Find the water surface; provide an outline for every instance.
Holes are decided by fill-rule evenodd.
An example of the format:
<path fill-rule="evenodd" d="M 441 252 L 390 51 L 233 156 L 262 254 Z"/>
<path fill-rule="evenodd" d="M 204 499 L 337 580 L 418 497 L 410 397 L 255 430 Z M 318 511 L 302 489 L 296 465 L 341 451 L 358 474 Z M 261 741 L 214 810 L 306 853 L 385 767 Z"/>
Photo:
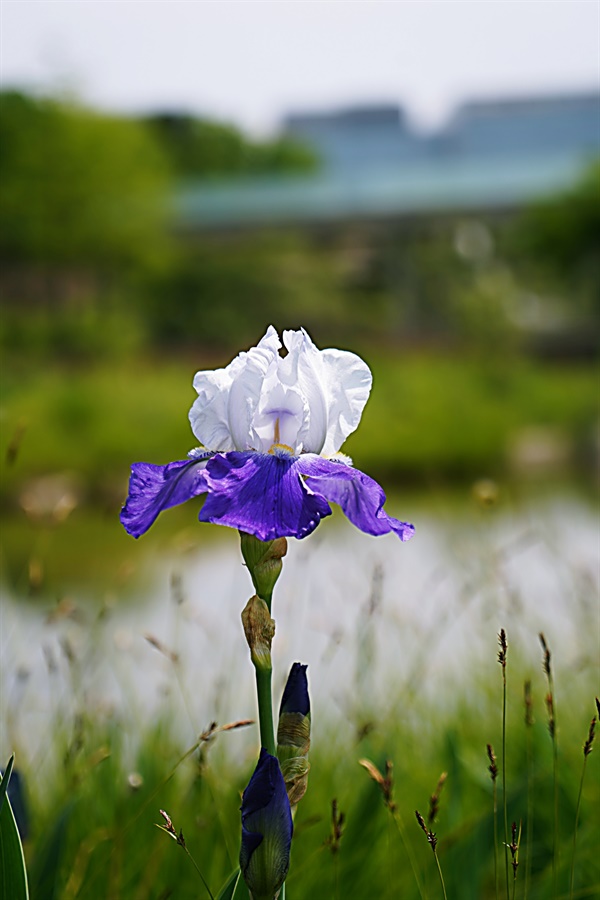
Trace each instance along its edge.
<path fill-rule="evenodd" d="M 316 739 L 334 724 L 339 733 L 382 715 L 411 714 L 423 703 L 451 704 L 459 698 L 480 702 L 479 691 L 495 677 L 496 635 L 502 626 L 508 632 L 511 658 L 540 676 L 539 631 L 543 631 L 553 651 L 556 670 L 593 696 L 599 663 L 599 533 L 597 509 L 580 494 L 563 490 L 481 508 L 466 496 L 459 502 L 430 505 L 404 500 L 418 529 L 413 541 L 403 545 L 392 535 L 375 539 L 362 534 L 337 514 L 304 541 L 291 540 L 272 608 L 278 626 L 273 648 L 276 704 L 292 661 L 308 662 Z M 163 555 L 146 556 L 143 541 L 131 544 L 130 554 L 145 560 L 143 577 L 95 596 L 93 583 L 30 603 L 6 586 L 2 590 L 1 666 L 4 722 L 1 753 L 17 747 L 33 762 L 45 757 L 56 721 L 68 723 L 78 707 L 97 718 L 118 720 L 133 737 L 166 710 L 184 742 L 190 743 L 213 720 L 221 723 L 255 716 L 253 674 L 239 618 L 253 588 L 241 560 L 236 532 L 211 527 L 211 541 L 190 553 L 188 541 L 171 543 Z M 250 734 L 235 745 L 252 747 L 256 737 Z M 406 516 L 406 509 L 396 501 L 390 511 Z"/>

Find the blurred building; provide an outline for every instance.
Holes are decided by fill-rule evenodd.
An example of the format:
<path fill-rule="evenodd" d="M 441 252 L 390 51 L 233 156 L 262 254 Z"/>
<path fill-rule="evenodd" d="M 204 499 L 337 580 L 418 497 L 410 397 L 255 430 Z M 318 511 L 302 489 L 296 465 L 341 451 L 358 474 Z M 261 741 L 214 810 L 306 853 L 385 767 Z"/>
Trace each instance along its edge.
<path fill-rule="evenodd" d="M 322 162 L 318 173 L 309 176 L 265 178 L 221 184 L 187 184 L 178 195 L 176 207 L 179 226 L 185 230 L 231 228 L 407 218 L 424 215 L 474 212 L 497 213 L 518 209 L 540 197 L 566 189 L 576 181 L 586 164 L 600 155 L 600 93 L 588 93 L 464 103 L 442 129 L 426 136 L 415 131 L 402 108 L 386 105 L 359 107 L 325 113 L 291 114 L 283 121 L 283 133 L 305 142 L 315 150 Z"/>
<path fill-rule="evenodd" d="M 396 166 L 402 162 L 423 157 L 425 144 L 412 129 L 403 110 L 396 105 L 375 105 L 367 107 L 358 107 L 325 114 L 292 114 L 285 119 L 283 129 L 285 134 L 305 142 L 316 150 L 324 167 L 331 171 L 352 170 L 359 168 Z"/>
<path fill-rule="evenodd" d="M 443 155 L 476 158 L 491 157 L 511 159 L 526 156 L 546 158 L 552 155 L 564 155 L 579 163 L 600 153 L 600 93 L 585 93 L 576 95 L 566 95 L 467 103 L 460 107 L 449 124 L 439 136 L 440 149 Z"/>
<path fill-rule="evenodd" d="M 475 102 L 466 103 L 459 108 L 445 127 L 430 135 L 420 135 L 413 130 L 403 110 L 394 106 L 361 107 L 330 113 L 287 116 L 283 132 L 305 141 L 316 149 L 327 168 L 332 172 L 349 169 L 395 166 L 415 161 L 434 160 L 438 162 L 465 159 L 505 158 L 510 159 L 526 156 L 547 156 L 551 154 L 565 154 L 579 158 L 600 153 L 600 95 L 595 93 Z"/>

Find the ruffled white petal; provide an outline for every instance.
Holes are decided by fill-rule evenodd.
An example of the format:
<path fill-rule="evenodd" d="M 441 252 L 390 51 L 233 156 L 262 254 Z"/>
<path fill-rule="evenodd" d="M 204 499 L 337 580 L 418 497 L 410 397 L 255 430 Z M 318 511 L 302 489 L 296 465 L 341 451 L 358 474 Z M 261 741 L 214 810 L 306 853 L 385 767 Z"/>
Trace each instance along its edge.
<path fill-rule="evenodd" d="M 372 379 L 368 366 L 353 353 L 332 349 L 320 351 L 304 330 L 284 332 L 283 339 L 288 353 L 284 358 L 279 355 L 281 341 L 272 325 L 257 346 L 240 354 L 224 369 L 197 372 L 193 384 L 199 396 L 189 412 L 193 433 L 203 445 L 213 451 L 252 450 L 267 452 L 274 443 L 287 444 L 295 453 L 308 452 L 331 456 L 338 451 L 346 438 L 357 426 L 370 391 Z"/>
<path fill-rule="evenodd" d="M 281 342 L 273 326 L 269 326 L 266 333 L 257 346 L 241 353 L 225 369 L 201 371 L 195 375 L 193 385 L 199 396 L 192 406 L 189 416 L 193 433 L 204 446 L 214 451 L 246 450 L 254 447 L 256 436 L 252 424 L 261 394 L 262 384 L 270 365 L 277 364 Z"/>
<path fill-rule="evenodd" d="M 283 339 L 289 355 L 284 361 L 288 367 L 288 376 L 294 379 L 310 407 L 310 420 L 303 444 L 304 451 L 330 456 L 338 451 L 347 437 L 358 425 L 372 385 L 372 374 L 365 362 L 353 353 L 332 349 L 318 351 L 306 331 L 284 331 Z"/>
<path fill-rule="evenodd" d="M 189 414 L 190 423 L 194 434 L 201 444 L 212 450 L 226 452 L 235 449 L 229 426 L 228 407 L 229 394 L 231 387 L 231 378 L 229 372 L 230 367 L 214 370 L 216 371 L 199 371 L 194 378 L 193 385 L 198 394 Z"/>
<path fill-rule="evenodd" d="M 329 349 L 322 352 L 321 360 L 324 380 L 328 387 L 328 407 L 327 436 L 320 453 L 325 456 L 330 456 L 338 452 L 345 440 L 358 426 L 365 405 L 368 399 L 372 384 L 372 377 L 369 367 L 361 358 L 351 352 Z"/>

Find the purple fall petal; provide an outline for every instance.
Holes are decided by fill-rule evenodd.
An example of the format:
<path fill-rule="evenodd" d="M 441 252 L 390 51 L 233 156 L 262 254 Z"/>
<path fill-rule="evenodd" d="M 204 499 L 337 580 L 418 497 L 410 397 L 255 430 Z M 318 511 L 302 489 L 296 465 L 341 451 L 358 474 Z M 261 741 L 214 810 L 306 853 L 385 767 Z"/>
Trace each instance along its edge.
<path fill-rule="evenodd" d="M 200 514 L 200 521 L 224 525 L 247 532 L 264 541 L 290 536 L 302 538 L 311 533 L 323 518 L 331 514 L 331 509 L 324 498 L 311 493 L 300 478 L 298 458 L 250 452 L 230 452 L 225 454 L 218 454 L 209 461 L 206 468 L 208 496 Z"/>
<path fill-rule="evenodd" d="M 413 535 L 415 530 L 413 525 L 402 522 L 388 515 L 383 509 L 386 497 L 384 491 L 378 483 L 359 470 L 340 462 L 330 460 L 311 454 L 305 454 L 298 459 L 298 469 L 306 478 L 306 484 L 315 494 L 338 504 L 351 522 L 363 532 L 377 536 L 393 531 L 403 541 L 409 540 Z"/>
<path fill-rule="evenodd" d="M 170 463 L 163 466 L 146 463 L 137 463 L 132 465 L 128 497 L 119 517 L 127 532 L 137 538 L 148 530 L 162 510 L 175 506 L 207 491 L 206 472 L 206 460 L 197 461 L 184 460 Z"/>

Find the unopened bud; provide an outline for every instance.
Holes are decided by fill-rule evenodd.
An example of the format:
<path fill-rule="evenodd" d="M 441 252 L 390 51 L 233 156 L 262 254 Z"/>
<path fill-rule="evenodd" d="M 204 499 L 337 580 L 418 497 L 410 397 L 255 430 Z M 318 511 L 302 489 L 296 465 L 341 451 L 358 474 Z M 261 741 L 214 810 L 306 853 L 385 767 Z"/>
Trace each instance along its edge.
<path fill-rule="evenodd" d="M 290 804 L 293 808 L 306 793 L 310 765 L 307 758 L 310 746 L 310 729 L 311 725 L 310 706 L 306 673 L 307 666 L 299 663 L 293 663 L 284 691 L 280 708 L 277 735 L 277 754 L 285 782 Z"/>
<path fill-rule="evenodd" d="M 247 603 L 242 613 L 242 621 L 246 638 L 250 649 L 252 661 L 256 668 L 268 670 L 272 669 L 271 658 L 271 645 L 275 630 L 275 622 L 271 617 L 266 603 L 258 596 L 254 595 Z"/>
<path fill-rule="evenodd" d="M 255 771 L 243 794 L 241 810 L 242 816 L 242 840 L 240 854 L 240 865 L 243 877 L 253 900 L 273 900 L 278 897 L 289 867 L 289 859 L 293 828 L 292 816 L 284 782 L 278 761 L 263 748 Z"/>

